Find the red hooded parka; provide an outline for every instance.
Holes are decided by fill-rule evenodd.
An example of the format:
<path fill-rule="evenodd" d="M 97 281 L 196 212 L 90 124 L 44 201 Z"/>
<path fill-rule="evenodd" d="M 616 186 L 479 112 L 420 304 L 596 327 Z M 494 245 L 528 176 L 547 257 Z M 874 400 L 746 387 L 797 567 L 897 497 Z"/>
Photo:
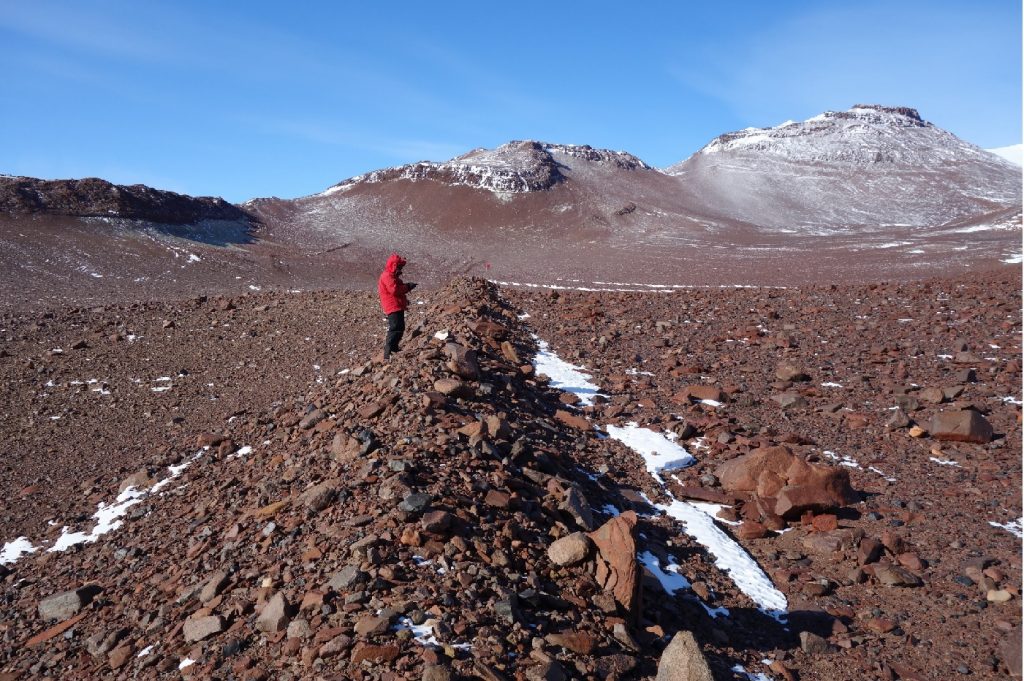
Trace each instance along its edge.
<path fill-rule="evenodd" d="M 399 279 L 398 268 L 405 265 L 406 261 L 397 254 L 393 253 L 387 260 L 385 267 L 378 280 L 378 290 L 381 304 L 384 314 L 407 310 L 408 302 L 406 295 L 410 290 L 407 284 Z"/>

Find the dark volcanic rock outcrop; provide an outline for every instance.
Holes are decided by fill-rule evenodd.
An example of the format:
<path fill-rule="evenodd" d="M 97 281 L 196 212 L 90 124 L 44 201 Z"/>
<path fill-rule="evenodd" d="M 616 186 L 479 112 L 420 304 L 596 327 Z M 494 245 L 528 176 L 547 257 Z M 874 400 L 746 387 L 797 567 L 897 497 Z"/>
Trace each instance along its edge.
<path fill-rule="evenodd" d="M 193 197 L 140 185 L 116 185 L 102 179 L 88 178 L 77 180 L 46 180 L 24 177 L 0 177 L 0 212 L 12 214 L 38 214 L 80 217 L 113 217 L 176 225 L 193 224 L 202 220 L 247 220 L 251 217 L 244 210 L 217 197 Z"/>

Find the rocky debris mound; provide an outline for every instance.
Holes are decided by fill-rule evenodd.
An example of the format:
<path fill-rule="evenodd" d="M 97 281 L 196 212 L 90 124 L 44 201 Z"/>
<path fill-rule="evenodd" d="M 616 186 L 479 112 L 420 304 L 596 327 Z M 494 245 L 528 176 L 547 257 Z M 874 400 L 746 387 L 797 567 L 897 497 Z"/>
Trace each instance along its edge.
<path fill-rule="evenodd" d="M 197 433 L 189 465 L 171 478 L 163 470 L 145 471 L 157 492 L 143 497 L 115 534 L 62 555 L 39 552 L 10 565 L 3 583 L 5 610 L 0 670 L 15 677 L 105 677 L 127 674 L 140 678 L 452 678 L 635 678 L 655 675 L 662 651 L 676 631 L 713 626 L 693 597 L 668 595 L 637 559 L 643 534 L 665 537 L 665 529 L 628 510 L 619 515 L 597 509 L 631 507 L 618 488 L 584 471 L 587 460 L 605 455 L 596 431 L 581 432 L 559 424 L 557 395 L 521 361 L 537 349 L 514 309 L 485 281 L 459 279 L 438 293 L 420 323 L 411 324 L 405 346 L 386 363 L 362 363 L 337 373 L 301 398 L 280 400 L 267 414 L 230 422 L 223 433 Z M 711 666 L 725 670 L 727 661 L 710 659 Z"/>
<path fill-rule="evenodd" d="M 81 217 L 113 217 L 172 225 L 192 224 L 205 220 L 250 221 L 252 217 L 243 210 L 217 197 L 194 197 L 148 187 L 140 184 L 125 186 L 94 178 L 75 180 L 45 180 L 23 177 L 0 177 L 0 212 L 16 214 L 39 214 Z"/>

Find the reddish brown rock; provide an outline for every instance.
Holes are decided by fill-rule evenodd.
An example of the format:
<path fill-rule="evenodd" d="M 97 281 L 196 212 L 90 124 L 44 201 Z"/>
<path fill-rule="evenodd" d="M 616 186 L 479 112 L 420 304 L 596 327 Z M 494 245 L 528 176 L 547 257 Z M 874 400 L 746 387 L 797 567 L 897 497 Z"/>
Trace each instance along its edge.
<path fill-rule="evenodd" d="M 970 442 L 983 444 L 991 441 L 993 434 L 993 429 L 987 420 L 979 413 L 971 409 L 956 411 L 945 411 L 935 415 L 931 423 L 929 430 L 933 438 L 940 440 Z"/>
<path fill-rule="evenodd" d="M 595 648 L 597 643 L 596 638 L 591 634 L 585 632 L 571 631 L 548 634 L 545 639 L 549 644 L 560 646 L 578 654 L 585 655 L 591 654 Z"/>
<path fill-rule="evenodd" d="M 352 665 L 358 665 L 364 661 L 369 660 L 369 661 L 390 663 L 395 660 L 401 652 L 399 647 L 395 645 L 374 645 L 359 643 L 353 650 L 351 660 Z"/>
<path fill-rule="evenodd" d="M 615 599 L 632 618 L 639 614 L 641 597 L 641 573 L 636 556 L 636 531 L 637 517 L 634 511 L 627 511 L 613 518 L 588 535 L 599 550 L 596 579 L 603 588 L 614 595 Z"/>
<path fill-rule="evenodd" d="M 590 422 L 585 417 L 573 414 L 564 410 L 557 410 L 555 416 L 556 419 L 562 423 L 577 430 L 588 431 L 592 429 Z"/>
<path fill-rule="evenodd" d="M 775 499 L 773 512 L 784 518 L 795 518 L 807 510 L 822 511 L 856 502 L 858 497 L 850 485 L 849 474 L 845 469 L 808 463 L 784 446 L 758 448 L 750 453 L 725 462 L 716 469 L 715 473 L 724 489 L 731 492 L 753 492 L 763 499 Z"/>

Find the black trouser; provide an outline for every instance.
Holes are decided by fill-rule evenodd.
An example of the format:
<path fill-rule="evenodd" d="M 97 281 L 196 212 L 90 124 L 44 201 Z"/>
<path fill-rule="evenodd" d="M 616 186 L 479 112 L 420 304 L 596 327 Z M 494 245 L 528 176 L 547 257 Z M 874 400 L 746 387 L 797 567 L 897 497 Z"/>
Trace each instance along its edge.
<path fill-rule="evenodd" d="M 388 358 L 390 354 L 399 350 L 399 343 L 404 333 L 405 327 L 405 320 L 404 311 L 397 311 L 387 315 L 388 325 L 388 329 L 385 342 L 384 357 Z"/>

